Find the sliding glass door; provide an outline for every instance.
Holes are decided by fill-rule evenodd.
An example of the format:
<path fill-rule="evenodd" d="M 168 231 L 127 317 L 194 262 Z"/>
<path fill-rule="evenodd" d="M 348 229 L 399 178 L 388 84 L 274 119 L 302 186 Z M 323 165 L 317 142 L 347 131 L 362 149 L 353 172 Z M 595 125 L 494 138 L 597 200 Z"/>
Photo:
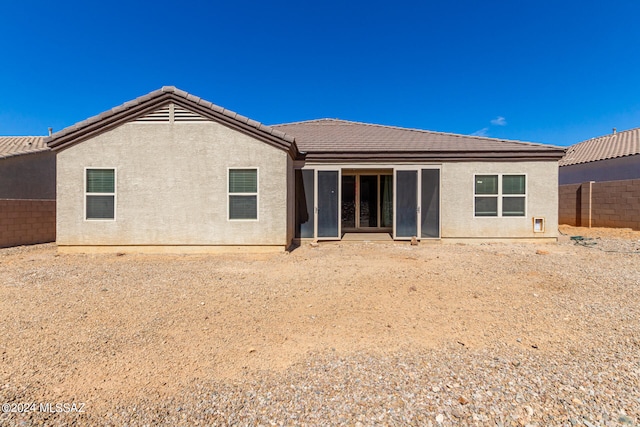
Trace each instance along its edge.
<path fill-rule="evenodd" d="M 422 238 L 440 238 L 440 169 L 421 169 L 421 204 L 420 208 L 421 214 L 421 221 L 420 225 Z"/>
<path fill-rule="evenodd" d="M 304 169 L 296 171 L 296 238 L 315 238 L 321 240 L 339 240 L 342 236 L 343 231 L 358 231 L 369 232 L 393 230 L 393 239 L 404 240 L 415 238 L 440 238 L 440 169 L 436 167 L 405 166 L 396 168 L 392 175 L 379 171 L 350 171 L 348 175 L 342 175 L 341 169 Z"/>
<path fill-rule="evenodd" d="M 431 169 L 405 168 L 407 169 L 396 169 L 394 174 L 395 182 L 395 206 L 394 239 L 409 239 L 413 237 L 422 238 L 440 238 L 440 170 L 435 168 Z"/>
<path fill-rule="evenodd" d="M 418 191 L 418 171 L 414 170 L 397 170 L 395 178 L 396 186 L 395 222 L 394 233 L 394 238 L 410 238 L 418 235 L 417 231 L 418 227 L 417 219 L 418 207 L 418 201 L 417 197 Z"/>
<path fill-rule="evenodd" d="M 352 171 L 341 176 L 341 224 L 343 232 L 367 232 L 390 231 L 392 227 L 393 209 L 393 183 L 392 175 L 368 171 L 361 173 Z"/>

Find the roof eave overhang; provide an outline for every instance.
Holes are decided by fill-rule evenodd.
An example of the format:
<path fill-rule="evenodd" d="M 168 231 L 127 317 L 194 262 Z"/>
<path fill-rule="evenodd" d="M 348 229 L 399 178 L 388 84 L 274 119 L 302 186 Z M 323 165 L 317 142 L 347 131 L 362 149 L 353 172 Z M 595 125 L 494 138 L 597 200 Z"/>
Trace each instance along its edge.
<path fill-rule="evenodd" d="M 556 150 L 500 151 L 468 151 L 462 152 L 450 151 L 388 152 L 307 152 L 304 156 L 300 156 L 297 160 L 304 160 L 308 162 L 330 163 L 335 162 L 354 162 L 354 163 L 375 161 L 380 162 L 456 162 L 489 161 L 497 162 L 512 161 L 558 161 L 564 156 L 564 149 Z"/>
<path fill-rule="evenodd" d="M 613 160 L 627 157 L 640 156 L 640 153 L 631 153 L 627 154 L 609 157 L 590 160 L 572 161 L 570 163 L 560 162 L 559 166 L 562 167 L 581 165 L 593 163 L 597 162 Z"/>
<path fill-rule="evenodd" d="M 143 116 L 170 102 L 199 114 L 204 117 L 212 120 L 238 131 L 258 139 L 270 145 L 285 151 L 294 159 L 298 156 L 298 150 L 294 138 L 286 139 L 273 134 L 273 129 L 260 124 L 247 118 L 225 110 L 217 111 L 211 108 L 211 104 L 206 101 L 195 102 L 177 95 L 172 92 L 162 92 L 161 94 L 149 100 L 127 107 L 127 104 L 96 116 L 94 120 L 89 118 L 86 124 L 80 123 L 63 130 L 58 134 L 45 138 L 45 142 L 53 151 L 60 151 L 105 132 L 113 129 L 137 117 Z"/>

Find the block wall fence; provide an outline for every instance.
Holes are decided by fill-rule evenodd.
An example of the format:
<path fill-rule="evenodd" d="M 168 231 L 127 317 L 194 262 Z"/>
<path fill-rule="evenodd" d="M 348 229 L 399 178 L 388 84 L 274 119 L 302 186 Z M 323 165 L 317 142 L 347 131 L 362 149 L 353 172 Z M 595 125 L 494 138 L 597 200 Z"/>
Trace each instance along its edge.
<path fill-rule="evenodd" d="M 0 247 L 6 247 L 42 243 L 54 242 L 56 238 L 56 200 L 0 199 Z"/>
<path fill-rule="evenodd" d="M 565 224 L 574 226 L 628 228 L 640 231 L 640 179 L 597 182 L 587 182 L 579 184 L 559 185 L 559 224 Z"/>

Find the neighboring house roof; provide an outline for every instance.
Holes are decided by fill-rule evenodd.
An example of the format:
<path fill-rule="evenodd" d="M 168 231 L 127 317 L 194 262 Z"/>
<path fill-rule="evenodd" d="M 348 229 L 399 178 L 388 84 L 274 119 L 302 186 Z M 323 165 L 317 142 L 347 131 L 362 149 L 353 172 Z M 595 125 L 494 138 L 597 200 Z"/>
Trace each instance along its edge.
<path fill-rule="evenodd" d="M 564 155 L 564 148 L 541 144 L 429 131 L 333 119 L 314 120 L 276 125 L 271 127 L 295 136 L 299 150 L 306 154 L 306 159 L 319 161 L 354 160 L 364 161 L 378 159 L 401 160 L 473 160 L 477 159 L 510 160 L 518 159 L 535 160 L 558 160 Z"/>
<path fill-rule="evenodd" d="M 151 113 L 158 108 L 171 102 L 205 117 L 222 123 L 241 132 L 249 134 L 272 145 L 289 152 L 294 159 L 297 155 L 297 150 L 293 136 L 288 135 L 281 131 L 265 125 L 211 103 L 203 99 L 171 86 L 166 86 L 152 92 L 68 127 L 45 138 L 44 142 L 50 147 L 55 150 L 66 148 L 138 117 Z"/>
<path fill-rule="evenodd" d="M 26 154 L 49 150 L 49 149 L 44 141 L 44 137 L 40 136 L 5 136 L 0 138 L 0 158 L 11 157 Z"/>
<path fill-rule="evenodd" d="M 571 146 L 569 147 L 565 156 L 559 163 L 560 166 L 566 166 L 634 155 L 640 154 L 640 128 L 637 128 L 590 139 Z"/>

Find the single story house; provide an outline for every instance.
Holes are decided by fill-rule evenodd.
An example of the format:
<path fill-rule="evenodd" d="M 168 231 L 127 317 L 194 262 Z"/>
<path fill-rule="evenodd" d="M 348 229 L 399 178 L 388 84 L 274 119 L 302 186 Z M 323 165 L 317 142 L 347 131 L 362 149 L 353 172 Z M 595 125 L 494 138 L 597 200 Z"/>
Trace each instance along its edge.
<path fill-rule="evenodd" d="M 557 239 L 558 207 L 558 163 L 565 149 L 546 145 L 328 119 L 267 126 L 173 87 L 164 87 L 58 132 L 44 140 L 57 156 L 57 243 L 62 251 L 201 251 L 258 248 L 285 248 L 300 240 L 339 240 L 348 232 L 388 233 L 394 240 L 425 239 L 452 241 L 475 239 L 522 239 L 553 242 Z"/>
<path fill-rule="evenodd" d="M 611 134 L 590 139 L 571 146 L 567 149 L 566 154 L 559 162 L 559 185 L 576 184 L 592 181 L 596 182 L 635 179 L 640 179 L 640 127 L 618 133 L 615 129 Z"/>
<path fill-rule="evenodd" d="M 613 133 L 584 141 L 569 147 L 565 156 L 559 161 L 559 222 L 563 224 L 592 227 L 610 227 L 640 229 L 640 127 L 620 132 L 614 129 Z"/>

